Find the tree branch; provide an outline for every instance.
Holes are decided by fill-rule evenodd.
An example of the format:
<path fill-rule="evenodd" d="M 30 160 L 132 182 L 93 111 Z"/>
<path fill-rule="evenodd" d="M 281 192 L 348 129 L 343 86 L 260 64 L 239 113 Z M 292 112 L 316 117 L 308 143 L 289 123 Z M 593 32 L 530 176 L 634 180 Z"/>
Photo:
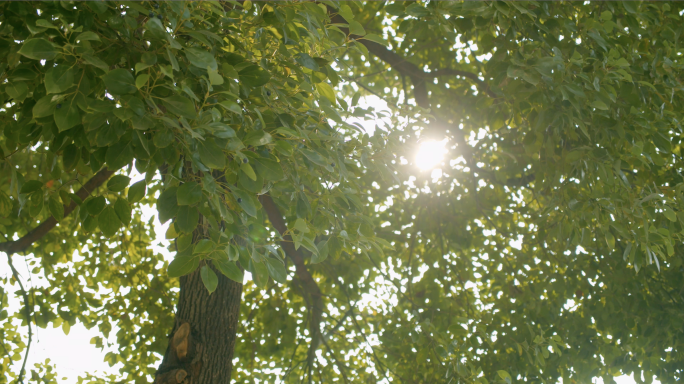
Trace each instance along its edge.
<path fill-rule="evenodd" d="M 28 341 L 25 355 L 23 361 L 22 366 L 17 379 L 17 382 L 23 384 L 23 378 L 32 340 L 31 312 L 28 294 L 23 285 L 20 279 L 19 273 L 14 266 L 12 262 L 12 254 L 7 252 L 8 263 L 12 272 L 14 278 L 18 283 L 20 287 L 24 302 L 25 306 L 25 314 L 28 327 Z"/>
<path fill-rule="evenodd" d="M 18 240 L 0 243 L 0 252 L 5 252 L 9 255 L 23 252 L 44 236 L 57 225 L 57 221 L 54 217 L 50 217 Z M 103 184 L 114 172 L 104 168 L 97 173 L 76 192 L 76 196 L 83 200 L 88 197 L 91 192 Z M 73 200 L 68 206 L 64 206 L 64 217 L 68 216 L 76 207 L 76 204 Z"/>
<path fill-rule="evenodd" d="M 489 97 L 494 98 L 498 98 L 498 96 L 491 90 L 487 84 L 483 81 L 474 73 L 465 71 L 447 68 L 445 68 L 424 74 L 426 79 L 432 79 L 437 77 L 446 76 L 459 76 L 464 77 L 469 79 L 476 84 L 479 91 L 486 93 Z"/>
<path fill-rule="evenodd" d="M 291 237 L 286 234 L 287 226 L 280 211 L 270 195 L 260 195 L 259 199 L 272 225 L 280 234 L 283 238 L 281 245 L 286 254 L 293 262 L 296 268 L 296 273 L 303 285 L 312 302 L 311 307 L 311 314 L 310 331 L 312 339 L 308 356 L 309 364 L 312 364 L 315 351 L 319 344 L 320 332 L 320 325 L 324 307 L 323 306 L 322 294 L 316 282 L 307 269 L 304 263 L 304 256 L 295 248 Z"/>
<path fill-rule="evenodd" d="M 365 46 L 369 52 L 376 56 L 402 75 L 410 78 L 414 86 L 414 97 L 417 105 L 423 108 L 430 108 L 430 104 L 426 84 L 426 80 L 432 79 L 439 76 L 462 76 L 474 82 L 479 90 L 484 93 L 493 98 L 499 98 L 485 82 L 479 79 L 477 75 L 469 72 L 452 69 L 442 69 L 432 72 L 425 72 L 415 64 L 408 61 L 400 55 L 380 44 L 350 33 L 348 28 L 342 27 L 338 27 L 341 31 Z M 331 17 L 331 22 L 335 24 L 349 24 L 340 14 L 336 14 Z M 329 13 L 334 13 L 329 7 Z"/>

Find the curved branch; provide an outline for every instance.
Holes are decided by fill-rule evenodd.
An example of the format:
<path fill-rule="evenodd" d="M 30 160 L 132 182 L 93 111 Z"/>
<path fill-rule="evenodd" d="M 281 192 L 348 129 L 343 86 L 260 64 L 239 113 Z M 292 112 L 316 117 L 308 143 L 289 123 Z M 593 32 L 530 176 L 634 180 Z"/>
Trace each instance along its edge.
<path fill-rule="evenodd" d="M 286 254 L 293 262 L 296 268 L 296 273 L 303 285 L 312 302 L 311 314 L 310 331 L 312 339 L 308 354 L 309 364 L 313 361 L 315 351 L 319 344 L 320 332 L 320 325 L 324 307 L 323 305 L 322 294 L 316 282 L 307 269 L 304 263 L 304 256 L 294 246 L 292 238 L 286 234 L 287 226 L 280 211 L 270 195 L 260 195 L 259 199 L 272 225 L 280 234 L 283 238 L 281 245 Z"/>
<path fill-rule="evenodd" d="M 474 82 L 479 90 L 485 93 L 489 96 L 493 98 L 498 98 L 498 96 L 490 89 L 488 85 L 475 74 L 471 72 L 447 68 L 430 72 L 425 74 L 425 79 L 432 79 L 437 77 L 446 76 L 458 76 L 467 78 Z"/>
<path fill-rule="evenodd" d="M 20 371 L 16 382 L 23 384 L 23 378 L 25 373 L 25 369 L 32 341 L 31 311 L 31 308 L 29 302 L 28 294 L 23 285 L 20 279 L 19 274 L 12 262 L 12 254 L 7 253 L 8 263 L 12 272 L 13 278 L 18 282 L 23 298 L 25 306 L 25 314 L 28 327 L 28 341 L 26 351 Z"/>
<path fill-rule="evenodd" d="M 452 69 L 442 69 L 432 72 L 425 72 L 415 64 L 408 61 L 402 56 L 380 44 L 363 38 L 359 36 L 351 34 L 348 28 L 338 26 L 339 29 L 350 37 L 355 39 L 366 47 L 370 53 L 376 56 L 402 75 L 410 77 L 414 87 L 414 97 L 417 105 L 423 108 L 429 108 L 430 106 L 426 84 L 426 80 L 441 76 L 462 76 L 474 82 L 479 90 L 484 93 L 493 98 L 498 97 L 489 87 L 486 83 L 478 78 L 476 74 L 469 72 Z M 331 16 L 331 22 L 335 24 L 348 24 L 346 20 L 339 14 L 335 14 Z M 329 8 L 331 15 L 334 11 Z"/>
<path fill-rule="evenodd" d="M 57 220 L 53 217 L 49 217 L 34 229 L 30 231 L 18 240 L 0 243 L 0 252 L 5 252 L 9 255 L 23 252 L 44 236 L 57 225 Z M 89 196 L 91 192 L 100 186 L 113 175 L 114 171 L 110 171 L 106 168 L 103 168 L 89 180 L 75 193 L 82 201 Z M 64 217 L 68 216 L 76 207 L 77 205 L 73 200 L 68 206 L 64 206 Z"/>

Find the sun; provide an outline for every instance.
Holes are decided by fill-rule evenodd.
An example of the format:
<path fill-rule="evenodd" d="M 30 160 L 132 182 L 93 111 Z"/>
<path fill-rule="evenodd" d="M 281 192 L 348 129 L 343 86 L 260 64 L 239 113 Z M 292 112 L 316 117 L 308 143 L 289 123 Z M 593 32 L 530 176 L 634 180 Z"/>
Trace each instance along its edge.
<path fill-rule="evenodd" d="M 432 170 L 441 163 L 447 151 L 446 146 L 446 139 L 440 141 L 432 140 L 427 140 L 421 143 L 417 152 L 415 163 L 420 170 Z"/>

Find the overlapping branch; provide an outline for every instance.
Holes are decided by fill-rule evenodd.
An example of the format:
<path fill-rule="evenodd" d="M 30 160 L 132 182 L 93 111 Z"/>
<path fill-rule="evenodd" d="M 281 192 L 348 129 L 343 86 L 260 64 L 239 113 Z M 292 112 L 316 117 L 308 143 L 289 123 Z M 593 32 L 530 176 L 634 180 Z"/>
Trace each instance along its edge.
<path fill-rule="evenodd" d="M 22 283 L 18 272 L 14 266 L 12 260 L 12 254 L 7 253 L 8 263 L 12 272 L 13 278 L 18 282 L 22 295 L 24 302 L 25 315 L 28 327 L 28 341 L 25 354 L 23 361 L 17 380 L 17 382 L 23 384 L 23 378 L 25 374 L 25 369 L 32 341 L 31 311 L 31 307 L 29 301 L 29 297 L 27 292 Z"/>
<path fill-rule="evenodd" d="M 304 257 L 299 250 L 295 249 L 292 238 L 286 233 L 287 226 L 283 217 L 279 209 L 273 200 L 270 195 L 260 195 L 259 199 L 272 225 L 280 234 L 283 238 L 281 245 L 286 254 L 294 263 L 296 270 L 296 274 L 302 284 L 306 294 L 311 299 L 311 310 L 310 333 L 312 339 L 308 354 L 309 366 L 311 366 L 315 353 L 316 348 L 319 344 L 321 319 L 324 308 L 322 294 L 316 282 L 308 271 L 304 262 Z"/>
<path fill-rule="evenodd" d="M 23 252 L 44 236 L 57 225 L 57 221 L 54 217 L 50 217 L 18 240 L 0 243 L 0 252 L 4 252 L 9 255 Z M 89 196 L 92 191 L 96 189 L 112 176 L 114 172 L 107 169 L 103 168 L 89 180 L 75 193 L 82 201 Z M 68 216 L 78 205 L 73 201 L 68 205 L 64 206 L 64 217 Z"/>
<path fill-rule="evenodd" d="M 402 75 L 410 78 L 414 86 L 414 97 L 417 105 L 426 109 L 430 107 L 430 103 L 427 90 L 426 81 L 437 77 L 446 76 L 458 76 L 466 78 L 476 84 L 478 90 L 493 98 L 499 98 L 485 82 L 478 78 L 476 74 L 470 72 L 447 68 L 438 70 L 431 72 L 426 72 L 415 64 L 407 60 L 395 52 L 376 42 L 351 34 L 348 28 L 342 27 L 338 27 L 342 32 L 355 39 L 366 47 L 370 53 L 376 56 Z M 340 15 L 331 13 L 331 22 L 335 24 L 348 24 L 346 20 Z"/>

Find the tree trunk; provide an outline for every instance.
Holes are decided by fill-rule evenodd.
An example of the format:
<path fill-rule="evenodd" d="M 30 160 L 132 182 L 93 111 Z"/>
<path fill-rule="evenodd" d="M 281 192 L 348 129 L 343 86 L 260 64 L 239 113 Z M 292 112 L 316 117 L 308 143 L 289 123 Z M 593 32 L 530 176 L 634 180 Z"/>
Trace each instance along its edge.
<path fill-rule="evenodd" d="M 196 271 L 180 278 L 180 294 L 174 327 L 165 356 L 156 375 L 155 384 L 229 384 L 231 379 L 233 352 L 236 340 L 236 331 L 240 310 L 242 285 L 231 280 L 208 264 L 215 271 L 219 281 L 217 288 L 211 295 L 204 286 L 200 276 L 200 269 L 204 262 Z"/>

